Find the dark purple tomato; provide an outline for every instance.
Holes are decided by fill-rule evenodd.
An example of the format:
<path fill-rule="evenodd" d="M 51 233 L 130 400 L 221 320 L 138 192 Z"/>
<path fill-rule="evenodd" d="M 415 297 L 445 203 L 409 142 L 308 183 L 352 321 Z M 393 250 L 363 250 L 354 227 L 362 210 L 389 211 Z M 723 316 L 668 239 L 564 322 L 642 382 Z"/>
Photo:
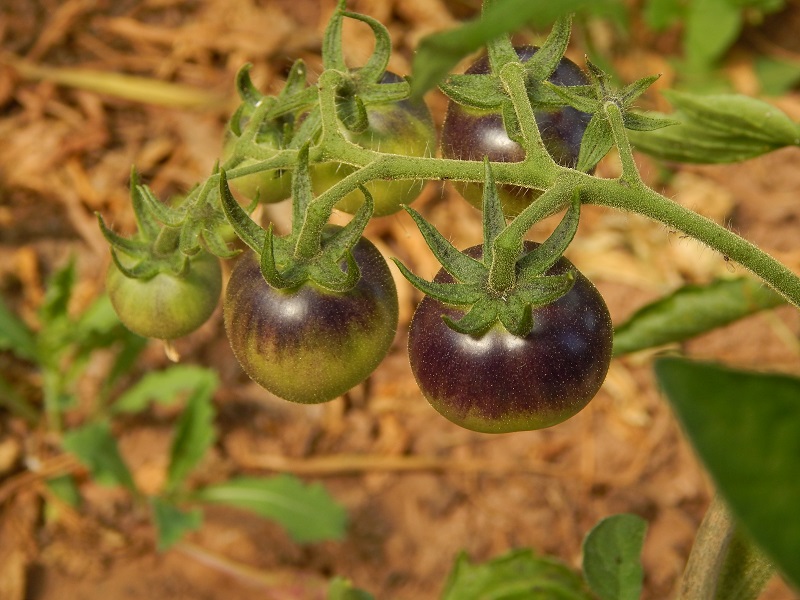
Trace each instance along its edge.
<path fill-rule="evenodd" d="M 348 140 L 365 148 L 386 153 L 417 157 L 434 155 L 436 145 L 436 132 L 430 112 L 424 103 L 403 100 L 398 102 L 372 105 L 367 107 L 368 127 L 363 132 L 355 133 L 342 128 L 345 136 Z M 412 203 L 420 193 L 424 184 L 422 180 L 373 180 L 365 185 L 374 199 L 374 216 L 384 216 L 398 212 L 402 205 Z M 317 196 L 354 171 L 354 167 L 337 162 L 312 164 L 311 172 L 313 190 Z M 347 195 L 337 204 L 337 208 L 352 214 L 356 212 L 363 202 L 363 196 L 359 190 Z M 395 83 L 403 80 L 398 75 L 386 71 L 381 83 Z"/>
<path fill-rule="evenodd" d="M 160 339 L 175 339 L 188 334 L 206 322 L 218 304 L 222 285 L 221 269 L 218 258 L 206 252 L 201 252 L 190 259 L 189 270 L 185 276 L 179 277 L 166 273 L 160 273 L 149 279 L 128 278 L 112 263 L 109 268 L 106 280 L 106 289 L 116 313 L 126 327 L 139 335 Z"/>
<path fill-rule="evenodd" d="M 587 278 L 575 270 L 576 278 L 571 290 L 553 303 L 533 310 L 533 330 L 525 337 L 514 336 L 498 323 L 480 337 L 462 334 L 450 329 L 442 319 L 442 314 L 458 320 L 465 311 L 427 297 L 419 304 L 412 319 L 408 345 L 411 367 L 421 391 L 436 410 L 452 422 L 471 430 L 488 433 L 500 433 L 545 428 L 559 423 L 576 414 L 594 397 L 604 380 L 609 366 L 612 351 L 613 329 L 609 313 L 603 298 Z M 575 268 L 563 257 L 546 274 L 560 274 Z M 451 276 L 441 269 L 435 281 L 452 282 Z M 476 246 L 466 251 L 473 257 L 480 257 L 482 247 Z M 526 248 L 535 247 L 534 242 L 526 242 Z"/>
<path fill-rule="evenodd" d="M 526 158 L 523 148 L 507 136 L 500 112 L 484 111 L 465 107 L 450 100 L 443 127 L 441 144 L 442 154 L 445 158 L 482 161 L 485 155 L 493 162 L 520 162 Z M 591 116 L 569 107 L 550 110 L 536 110 L 535 115 L 546 149 L 558 164 L 571 168 L 576 167 L 582 138 Z M 539 191 L 518 186 L 502 185 L 499 190 L 505 213 L 510 216 L 516 215 L 540 195 Z M 572 61 L 564 57 L 548 81 L 554 84 L 564 86 L 588 85 L 589 80 L 580 68 Z M 475 184 L 457 184 L 458 189 L 470 203 L 480 209 L 482 201 L 482 186 Z M 490 72 L 488 57 L 484 56 L 468 67 L 467 74 L 486 74 Z M 515 49 L 522 62 L 527 61 L 539 49 L 532 46 L 520 46 Z"/>
<path fill-rule="evenodd" d="M 240 258 L 232 271 L 224 302 L 224 317 L 227 335 L 233 351 L 244 371 L 257 383 L 277 396 L 290 401 L 309 404 L 329 401 L 343 394 L 368 377 L 386 355 L 396 332 L 398 320 L 398 304 L 395 285 L 385 260 L 375 246 L 364 237 L 352 249 L 362 277 L 354 288 L 345 293 L 330 292 L 309 281 L 292 290 L 278 290 L 268 285 L 261 274 L 256 255 L 250 251 Z"/>

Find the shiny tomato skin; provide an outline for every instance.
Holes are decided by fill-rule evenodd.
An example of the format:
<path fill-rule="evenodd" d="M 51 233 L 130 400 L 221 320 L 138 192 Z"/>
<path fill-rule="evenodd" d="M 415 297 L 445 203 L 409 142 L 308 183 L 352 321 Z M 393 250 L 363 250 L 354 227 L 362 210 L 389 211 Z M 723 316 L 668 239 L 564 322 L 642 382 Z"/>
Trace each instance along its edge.
<path fill-rule="evenodd" d="M 465 311 L 427 297 L 419 304 L 412 319 L 408 345 L 411 367 L 420 389 L 431 405 L 447 419 L 467 429 L 487 433 L 501 433 L 538 429 L 555 425 L 576 414 L 594 397 L 604 380 L 611 359 L 613 335 L 612 323 L 605 302 L 590 281 L 576 270 L 576 280 L 571 290 L 553 303 L 533 310 L 534 328 L 525 338 L 512 335 L 499 324 L 480 337 L 461 334 L 449 328 L 442 319 L 442 314 L 458 320 Z M 547 274 L 563 273 L 574 267 L 563 257 Z M 436 281 L 453 281 L 443 269 L 436 277 Z M 477 246 L 467 250 L 472 257 L 480 257 L 481 247 Z"/>
<path fill-rule="evenodd" d="M 441 143 L 442 155 L 446 158 L 481 161 L 485 155 L 493 162 L 521 162 L 525 157 L 524 149 L 506 134 L 501 114 L 495 111 L 483 111 L 465 107 L 450 100 L 443 126 Z M 571 168 L 576 167 L 582 138 L 591 116 L 569 107 L 551 110 L 536 110 L 535 115 L 545 146 L 550 154 L 558 164 Z M 539 191 L 518 186 L 502 185 L 499 190 L 505 213 L 510 216 L 516 215 L 540 195 Z M 553 84 L 564 86 L 588 85 L 589 80 L 580 68 L 572 61 L 564 57 L 549 80 Z M 482 186 L 475 184 L 456 184 L 459 191 L 473 205 L 480 209 L 482 200 Z M 466 74 L 488 74 L 490 70 L 488 57 L 484 56 L 467 68 Z M 533 46 L 519 46 L 515 48 L 522 62 L 527 61 L 539 49 Z"/>
<path fill-rule="evenodd" d="M 227 335 L 233 351 L 244 371 L 257 383 L 277 396 L 293 402 L 308 404 L 326 402 L 343 394 L 368 377 L 386 355 L 395 335 L 398 319 L 398 304 L 395 285 L 387 264 L 375 246 L 364 237 L 354 246 L 353 253 L 362 276 L 354 289 L 344 293 L 331 292 L 309 282 L 288 291 L 271 288 L 262 277 L 255 253 L 249 252 L 240 258 L 232 271 L 224 302 L 224 317 Z"/>
<path fill-rule="evenodd" d="M 368 127 L 365 131 L 357 133 L 342 128 L 346 139 L 365 148 L 386 153 L 417 157 L 433 156 L 436 146 L 436 132 L 430 112 L 424 102 L 413 102 L 407 99 L 398 102 L 372 105 L 367 107 Z M 419 195 L 425 182 L 419 180 L 381 180 L 377 179 L 364 184 L 374 199 L 374 216 L 386 216 L 398 212 L 404 204 L 411 204 Z M 314 163 L 311 167 L 312 185 L 315 195 L 319 195 L 354 171 L 354 167 L 337 162 Z M 345 196 L 335 207 L 353 215 L 364 201 L 361 191 L 354 191 Z M 395 83 L 403 80 L 398 75 L 386 71 L 381 83 Z"/>
<path fill-rule="evenodd" d="M 116 313 L 124 325 L 133 332 L 146 337 L 161 339 L 175 339 L 191 333 L 207 321 L 218 304 L 222 285 L 222 278 L 219 260 L 208 252 L 201 252 L 190 259 L 189 273 L 183 277 L 160 273 L 149 279 L 133 279 L 127 277 L 111 262 L 106 279 L 106 289 Z"/>

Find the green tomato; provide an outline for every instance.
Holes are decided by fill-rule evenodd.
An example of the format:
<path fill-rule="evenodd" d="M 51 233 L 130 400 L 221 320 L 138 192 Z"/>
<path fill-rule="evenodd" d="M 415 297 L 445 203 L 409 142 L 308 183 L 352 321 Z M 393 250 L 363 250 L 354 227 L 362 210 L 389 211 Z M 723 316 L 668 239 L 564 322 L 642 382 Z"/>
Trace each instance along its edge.
<path fill-rule="evenodd" d="M 191 258 L 188 273 L 182 277 L 166 273 L 160 273 L 148 279 L 127 278 L 112 262 L 107 273 L 106 288 L 113 306 L 120 320 L 128 329 L 142 336 L 168 340 L 181 337 L 195 330 L 208 320 L 219 300 L 222 284 L 221 270 L 218 258 L 206 252 L 201 252 Z"/>
<path fill-rule="evenodd" d="M 362 132 L 356 133 L 343 129 L 345 137 L 350 141 L 365 148 L 386 153 L 417 157 L 432 156 L 436 145 L 436 132 L 430 112 L 424 103 L 404 100 L 397 102 L 367 106 L 368 128 Z M 374 200 L 374 216 L 385 216 L 398 212 L 404 204 L 411 204 L 421 192 L 424 182 L 419 180 L 372 180 L 365 185 Z M 311 165 L 312 188 L 316 196 L 321 194 L 355 170 L 354 167 L 337 162 L 328 162 Z M 363 202 L 363 194 L 359 191 L 353 191 L 336 204 L 336 208 L 352 214 L 356 212 Z M 394 73 L 386 72 L 381 83 L 395 83 L 403 80 Z"/>
<path fill-rule="evenodd" d="M 291 170 L 280 170 L 271 170 L 254 173 L 233 179 L 229 179 L 229 184 L 231 188 L 244 197 L 250 200 L 257 200 L 262 203 L 276 203 L 291 197 Z M 229 132 L 223 148 L 222 164 L 232 155 L 235 141 L 233 134 Z M 237 165 L 237 167 L 247 166 L 259 162 L 254 159 L 246 159 Z"/>

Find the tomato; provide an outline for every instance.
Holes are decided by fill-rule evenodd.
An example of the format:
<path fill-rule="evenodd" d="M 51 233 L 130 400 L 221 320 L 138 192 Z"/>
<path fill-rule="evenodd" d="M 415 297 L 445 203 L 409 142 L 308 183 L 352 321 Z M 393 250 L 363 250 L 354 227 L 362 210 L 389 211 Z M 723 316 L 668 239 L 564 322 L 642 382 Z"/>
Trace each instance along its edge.
<path fill-rule="evenodd" d="M 380 152 L 410 156 L 432 156 L 436 145 L 436 132 L 430 112 L 424 103 L 403 100 L 395 103 L 375 104 L 367 107 L 368 127 L 364 132 L 356 133 L 343 129 L 345 137 L 350 141 L 363 147 Z M 374 216 L 384 216 L 395 213 L 405 204 L 410 204 L 421 192 L 424 182 L 419 180 L 373 180 L 365 185 L 372 195 L 374 202 Z M 311 167 L 312 186 L 315 194 L 319 195 L 354 171 L 354 167 L 337 162 L 317 163 Z M 357 189 L 343 198 L 335 207 L 352 214 L 363 204 L 363 195 Z M 386 71 L 381 83 L 393 83 L 403 81 L 398 75 Z"/>
<path fill-rule="evenodd" d="M 395 285 L 385 260 L 372 243 L 362 237 L 353 248 L 353 256 L 360 269 L 361 277 L 355 287 L 344 293 L 330 292 L 309 281 L 292 290 L 279 290 L 268 285 L 262 276 L 256 255 L 250 251 L 239 259 L 232 272 L 224 300 L 224 318 L 228 337 L 233 351 L 245 372 L 256 382 L 274 394 L 289 401 L 308 404 L 329 401 L 341 395 L 368 377 L 386 355 L 396 332 L 398 320 L 398 304 Z M 326 231 L 334 231 L 334 226 L 327 226 Z"/>
<path fill-rule="evenodd" d="M 240 194 L 249 200 L 257 200 L 262 203 L 276 203 L 291 197 L 291 170 L 274 170 L 262 171 L 229 180 L 230 186 Z M 236 139 L 229 129 L 224 143 L 222 157 L 222 164 L 233 154 L 233 147 Z M 278 134 L 274 132 L 270 134 L 261 136 L 259 143 L 271 148 L 278 149 L 280 142 Z M 238 168 L 259 162 L 254 159 L 246 159 L 237 165 Z"/>
<path fill-rule="evenodd" d="M 465 160 L 482 160 L 486 155 L 492 162 L 520 162 L 526 157 L 523 148 L 507 136 L 500 112 L 484 111 L 465 107 L 450 100 L 443 127 L 441 144 L 442 154 L 445 158 Z M 592 116 L 570 107 L 564 107 L 553 110 L 535 110 L 535 117 L 545 145 L 550 154 L 558 164 L 571 168 L 576 167 L 582 136 Z M 539 191 L 518 186 L 504 185 L 498 187 L 504 211 L 509 216 L 516 215 L 540 195 Z M 588 85 L 589 80 L 580 68 L 572 61 L 564 57 L 548 81 L 554 84 L 564 86 Z M 475 184 L 457 184 L 458 189 L 469 202 L 480 209 L 482 200 L 482 186 Z M 483 56 L 467 69 L 466 74 L 485 74 L 490 72 L 488 57 Z M 539 49 L 532 46 L 520 46 L 515 49 L 521 61 L 526 62 Z"/>
<path fill-rule="evenodd" d="M 160 339 L 175 339 L 191 333 L 207 321 L 217 305 L 221 293 L 222 279 L 219 261 L 216 257 L 206 252 L 200 252 L 189 260 L 189 272 L 182 277 L 162 272 L 148 279 L 138 279 L 126 277 L 113 262 L 109 268 L 106 280 L 106 289 L 116 313 L 126 327 L 139 335 Z"/>
<path fill-rule="evenodd" d="M 594 396 L 604 380 L 611 359 L 613 330 L 609 312 L 600 294 L 587 278 L 575 269 L 575 282 L 569 292 L 551 304 L 533 309 L 533 330 L 524 337 L 512 335 L 499 323 L 479 337 L 459 333 L 449 328 L 443 320 L 442 314 L 456 320 L 464 315 L 465 309 L 446 305 L 428 296 L 419 304 L 412 319 L 408 345 L 411 367 L 421 391 L 433 407 L 452 422 L 471 430 L 489 433 L 498 433 L 545 428 L 561 422 L 579 412 Z M 561 274 L 575 268 L 563 256 L 546 274 Z M 436 276 L 436 281 L 453 282 L 452 277 L 442 269 Z M 482 246 L 474 246 L 465 252 L 475 258 L 481 256 Z M 535 243 L 526 241 L 526 250 L 535 247 Z"/>

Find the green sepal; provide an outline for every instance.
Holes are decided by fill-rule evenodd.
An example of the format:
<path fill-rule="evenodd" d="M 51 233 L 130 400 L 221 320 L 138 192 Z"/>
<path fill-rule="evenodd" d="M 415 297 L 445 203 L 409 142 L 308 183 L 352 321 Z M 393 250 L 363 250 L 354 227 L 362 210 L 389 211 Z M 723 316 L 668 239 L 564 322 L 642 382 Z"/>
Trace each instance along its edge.
<path fill-rule="evenodd" d="M 347 71 L 342 45 L 342 27 L 344 14 L 346 11 L 346 4 L 345 0 L 338 0 L 336 8 L 330 18 L 324 33 L 322 45 L 322 55 L 323 67 L 325 70 L 332 69 L 343 72 Z"/>
<path fill-rule="evenodd" d="M 485 276 L 485 267 L 481 262 L 464 254 L 457 249 L 431 224 L 414 209 L 409 206 L 403 206 L 417 225 L 426 243 L 445 270 L 460 282 L 474 284 L 482 280 Z"/>
<path fill-rule="evenodd" d="M 426 295 L 446 304 L 457 306 L 468 306 L 473 304 L 479 300 L 483 295 L 482 291 L 478 285 L 471 285 L 460 283 L 451 283 L 429 282 L 415 275 L 401 262 L 395 258 L 391 258 L 395 263 L 403 275 L 418 289 Z"/>
<path fill-rule="evenodd" d="M 278 289 L 284 289 L 296 287 L 305 279 L 299 272 L 291 273 L 289 277 L 279 271 L 276 259 L 275 248 L 275 237 L 273 234 L 273 225 L 271 222 L 264 234 L 264 242 L 261 248 L 257 252 L 260 256 L 260 270 L 265 281 L 272 287 Z"/>
<path fill-rule="evenodd" d="M 325 242 L 325 251 L 336 260 L 343 256 L 350 254 L 350 250 L 358 241 L 362 235 L 372 216 L 374 209 L 374 201 L 372 195 L 363 185 L 359 185 L 359 189 L 364 196 L 364 201 L 349 222 Z"/>
<path fill-rule="evenodd" d="M 343 16 L 360 21 L 368 25 L 371 29 L 375 37 L 375 43 L 373 52 L 364 66 L 358 69 L 356 77 L 360 80 L 367 83 L 378 83 L 387 69 L 391 53 L 391 39 L 387 28 L 377 20 L 366 15 L 350 12 L 343 12 Z"/>
<path fill-rule="evenodd" d="M 351 251 L 345 253 L 344 259 L 346 264 L 344 269 L 336 262 L 325 260 L 316 261 L 309 266 L 308 272 L 309 278 L 321 287 L 333 292 L 340 293 L 346 292 L 354 287 L 358 282 L 360 278 L 360 269 Z"/>
<path fill-rule="evenodd" d="M 559 17 L 554 24 L 545 42 L 531 58 L 523 64 L 529 79 L 529 83 L 546 81 L 558 66 L 567 49 L 571 33 L 572 15 L 568 14 Z"/>
<path fill-rule="evenodd" d="M 233 196 L 228 185 L 225 170 L 220 170 L 219 175 L 219 191 L 222 208 L 228 221 L 231 225 L 238 237 L 254 251 L 260 253 L 265 243 L 266 234 L 263 229 L 256 224 L 238 203 Z"/>
<path fill-rule="evenodd" d="M 336 106 L 337 110 L 337 116 L 346 129 L 354 133 L 361 133 L 367 130 L 369 123 L 366 107 L 362 98 L 357 94 L 337 98 Z"/>
<path fill-rule="evenodd" d="M 106 226 L 102 216 L 98 211 L 96 214 L 101 232 L 107 242 L 111 245 L 112 249 L 120 251 L 134 258 L 143 259 L 149 257 L 149 245 L 145 242 L 134 239 L 125 238 L 117 234 Z"/>
<path fill-rule="evenodd" d="M 449 328 L 459 333 L 469 335 L 479 336 L 484 333 L 498 321 L 498 303 L 487 297 L 480 297 L 471 307 L 466 314 L 459 319 L 453 319 L 445 314 L 441 317 Z"/>
<path fill-rule="evenodd" d="M 148 186 L 144 185 L 136 185 L 136 192 L 134 197 L 139 199 L 145 212 L 152 216 L 159 222 L 171 227 L 176 228 L 181 227 L 187 217 L 185 212 L 171 208 L 159 200 Z M 155 234 L 160 230 L 160 226 L 156 225 Z"/>
<path fill-rule="evenodd" d="M 290 149 L 299 149 L 304 145 L 313 142 L 316 138 L 321 130 L 322 122 L 320 109 L 318 103 L 306 114 L 305 118 L 293 135 L 286 147 Z"/>
<path fill-rule="evenodd" d="M 503 103 L 508 98 L 504 91 L 498 76 L 486 74 L 453 74 L 439 84 L 439 89 L 451 100 L 466 107 L 484 110 L 495 110 L 501 107 Z"/>
<path fill-rule="evenodd" d="M 594 168 L 597 164 L 610 150 L 614 144 L 613 132 L 610 124 L 603 112 L 597 112 L 592 117 L 583 135 L 579 152 L 578 161 L 576 165 L 576 170 L 583 172 L 587 172 Z"/>
<path fill-rule="evenodd" d="M 497 317 L 501 324 L 511 333 L 520 337 L 524 337 L 531 331 L 533 324 L 532 307 L 530 303 L 526 303 L 519 296 L 515 295 L 506 300 L 508 301 L 499 309 Z"/>
<path fill-rule="evenodd" d="M 242 129 L 241 127 L 242 121 L 251 108 L 246 103 L 240 103 L 227 123 L 228 130 L 237 138 L 242 135 Z"/>
<path fill-rule="evenodd" d="M 410 91 L 410 84 L 405 79 L 404 81 L 392 83 L 372 83 L 363 85 L 360 89 L 359 95 L 365 105 L 369 105 L 398 102 L 408 98 Z"/>
<path fill-rule="evenodd" d="M 524 147 L 526 146 L 526 142 L 522 133 L 521 127 L 515 110 L 513 104 L 510 99 L 506 99 L 501 108 L 501 113 L 504 127 L 509 138 Z"/>
<path fill-rule="evenodd" d="M 199 244 L 199 239 L 203 225 L 203 220 L 187 219 L 186 223 L 181 227 L 180 231 L 178 247 L 181 253 L 188 256 L 196 255 L 202 249 Z"/>
<path fill-rule="evenodd" d="M 204 229 L 201 233 L 203 242 L 210 253 L 222 259 L 231 259 L 241 254 L 242 249 L 231 249 L 227 242 L 217 228 Z"/>
<path fill-rule="evenodd" d="M 563 218 L 548 238 L 537 247 L 526 254 L 517 262 L 518 272 L 518 280 L 524 280 L 533 276 L 543 274 L 559 260 L 573 239 L 577 231 L 580 217 L 580 189 L 576 189 L 573 193 L 570 204 Z"/>
<path fill-rule="evenodd" d="M 646 114 L 629 111 L 625 111 L 623 117 L 623 122 L 626 128 L 635 131 L 652 131 L 663 128 L 680 124 L 680 121 L 652 114 Z"/>
<path fill-rule="evenodd" d="M 315 87 L 307 87 L 290 96 L 285 97 L 281 94 L 278 100 L 270 109 L 267 113 L 266 118 L 270 120 L 274 120 L 285 115 L 298 112 L 311 107 L 316 104 L 318 97 L 318 89 Z"/>
<path fill-rule="evenodd" d="M 619 97 L 624 107 L 628 107 L 636 100 L 656 81 L 661 77 L 660 73 L 652 76 L 645 77 L 635 81 L 623 88 L 619 95 Z"/>
<path fill-rule="evenodd" d="M 516 288 L 514 295 L 517 300 L 528 306 L 543 306 L 551 303 L 568 293 L 574 284 L 575 279 L 575 275 L 573 271 L 568 271 L 567 273 L 559 275 L 545 276 L 535 278 L 529 281 L 519 283 Z M 531 330 L 529 330 L 520 335 L 526 335 Z"/>
<path fill-rule="evenodd" d="M 160 270 L 157 264 L 151 261 L 143 260 L 130 267 L 125 266 L 120 260 L 116 249 L 112 247 L 110 250 L 113 262 L 118 270 L 129 279 L 141 279 L 146 280 L 151 278 L 158 274 Z"/>
<path fill-rule="evenodd" d="M 245 63 L 239 70 L 235 78 L 235 87 L 242 101 L 248 105 L 255 106 L 264 98 L 264 94 L 259 91 L 252 82 L 249 73 L 250 69 L 253 67 L 252 63 Z"/>
<path fill-rule="evenodd" d="M 292 65 L 283 88 L 278 96 L 279 103 L 284 100 L 290 97 L 300 93 L 307 89 L 307 69 L 303 59 L 297 59 Z"/>
<path fill-rule="evenodd" d="M 130 184 L 130 193 L 134 214 L 138 229 L 143 239 L 150 240 L 154 239 L 158 233 L 159 227 L 146 205 L 139 189 L 140 180 L 135 166 L 131 167 Z"/>
<path fill-rule="evenodd" d="M 550 93 L 554 98 L 558 98 L 561 102 L 554 102 L 554 104 L 561 105 L 565 104 L 585 113 L 592 114 L 598 113 L 602 106 L 602 100 L 598 99 L 596 87 L 590 85 L 572 86 L 562 86 L 556 85 L 548 81 L 543 81 L 541 89 Z M 544 96 L 541 98 L 535 98 L 538 104 L 544 104 L 548 96 Z"/>
<path fill-rule="evenodd" d="M 483 248 L 482 261 L 484 265 L 492 265 L 495 241 L 506 228 L 506 222 L 498 192 L 488 158 L 484 156 L 484 180 L 482 204 L 483 218 Z"/>

